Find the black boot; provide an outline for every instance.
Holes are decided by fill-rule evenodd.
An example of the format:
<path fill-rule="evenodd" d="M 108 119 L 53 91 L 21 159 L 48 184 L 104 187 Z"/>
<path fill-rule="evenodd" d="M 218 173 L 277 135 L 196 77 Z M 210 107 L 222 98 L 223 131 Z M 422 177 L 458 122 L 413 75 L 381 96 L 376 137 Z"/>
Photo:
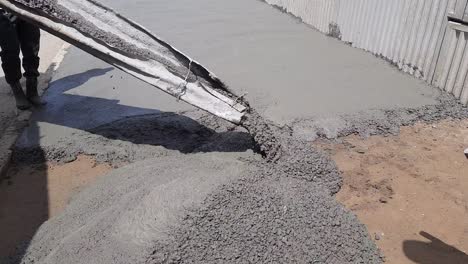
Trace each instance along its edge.
<path fill-rule="evenodd" d="M 38 94 L 38 90 L 37 89 L 38 85 L 38 81 L 37 78 L 28 78 L 26 81 L 26 97 L 33 105 L 40 106 L 47 104 L 42 100 Z"/>
<path fill-rule="evenodd" d="M 18 82 L 14 84 L 12 84 L 10 85 L 15 98 L 16 103 L 16 107 L 21 110 L 26 110 L 30 108 L 32 106 L 31 105 L 24 93 L 24 92 L 20 83 Z"/>

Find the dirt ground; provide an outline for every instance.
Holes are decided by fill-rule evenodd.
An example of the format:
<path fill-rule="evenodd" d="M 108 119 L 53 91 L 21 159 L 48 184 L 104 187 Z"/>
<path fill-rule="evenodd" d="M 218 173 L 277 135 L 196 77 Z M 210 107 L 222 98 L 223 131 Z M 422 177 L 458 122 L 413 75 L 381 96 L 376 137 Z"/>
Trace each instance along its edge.
<path fill-rule="evenodd" d="M 104 164 L 96 164 L 92 158 L 85 156 L 79 156 L 75 161 L 61 165 L 49 163 L 31 165 L 19 164 L 14 164 L 7 173 L 5 178 L 0 180 L 0 263 L 2 256 L 9 256 L 15 252 L 21 255 L 21 248 L 16 248 L 17 245 L 21 245 L 24 241 L 29 241 L 41 224 L 62 211 L 65 207 L 72 196 L 84 187 L 95 181 L 98 177 L 107 173 L 113 168 Z"/>
<path fill-rule="evenodd" d="M 354 212 L 367 227 L 370 233 L 384 254 L 388 263 L 419 263 L 423 264 L 436 263 L 468 263 L 468 161 L 463 152 L 468 146 L 468 120 L 460 121 L 446 120 L 434 125 L 420 124 L 402 128 L 400 136 L 375 136 L 365 139 L 355 136 L 346 137 L 339 143 L 319 142 L 318 144 L 333 156 L 344 176 L 344 186 L 337 196 L 339 201 Z"/>

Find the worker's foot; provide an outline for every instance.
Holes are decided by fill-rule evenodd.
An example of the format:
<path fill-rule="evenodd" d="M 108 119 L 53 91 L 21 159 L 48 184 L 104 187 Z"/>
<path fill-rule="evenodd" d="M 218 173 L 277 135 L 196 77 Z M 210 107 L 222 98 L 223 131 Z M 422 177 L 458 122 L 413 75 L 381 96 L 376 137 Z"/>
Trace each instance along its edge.
<path fill-rule="evenodd" d="M 16 107 L 21 110 L 26 110 L 30 108 L 31 107 L 31 103 L 30 103 L 25 95 L 20 83 L 18 81 L 17 83 L 10 85 L 16 102 Z"/>
<path fill-rule="evenodd" d="M 38 93 L 37 86 L 38 88 L 38 82 L 36 78 L 30 78 L 26 80 L 26 96 L 27 98 L 33 105 L 37 106 L 41 106 L 46 104 L 46 102 L 42 100 Z"/>

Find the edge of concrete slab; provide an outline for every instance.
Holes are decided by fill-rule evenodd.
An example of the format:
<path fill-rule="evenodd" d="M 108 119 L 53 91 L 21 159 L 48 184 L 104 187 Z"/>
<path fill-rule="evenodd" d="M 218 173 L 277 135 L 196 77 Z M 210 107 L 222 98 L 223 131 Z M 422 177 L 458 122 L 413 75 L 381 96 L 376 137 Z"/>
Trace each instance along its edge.
<path fill-rule="evenodd" d="M 16 114 L 16 118 L 8 125 L 0 139 L 0 178 L 3 178 L 10 166 L 14 147 L 18 138 L 24 129 L 29 125 L 29 121 L 33 111 L 21 111 L 17 110 Z M 61 63 L 70 46 L 68 43 L 63 43 L 59 50 L 50 63 L 45 73 L 41 77 L 39 84 L 39 92 L 41 96 L 48 88 L 51 80 L 55 71 L 57 70 Z"/>

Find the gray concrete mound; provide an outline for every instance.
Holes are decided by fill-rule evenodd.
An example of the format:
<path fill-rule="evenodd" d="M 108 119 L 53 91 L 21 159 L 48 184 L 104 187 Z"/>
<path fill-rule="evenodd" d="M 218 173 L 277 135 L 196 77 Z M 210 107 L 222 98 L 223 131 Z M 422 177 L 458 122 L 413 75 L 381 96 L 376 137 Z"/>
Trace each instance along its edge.
<path fill-rule="evenodd" d="M 31 242 L 21 263 L 112 263 L 245 263 L 249 262 L 310 263 L 382 263 L 382 256 L 365 229 L 355 216 L 334 200 L 333 196 L 341 186 L 341 176 L 333 161 L 297 136 L 294 127 L 279 127 L 252 111 L 242 129 L 198 110 L 178 113 L 162 113 L 126 118 L 85 131 L 81 131 L 60 140 L 58 144 L 36 147 L 46 152 L 45 159 L 63 162 L 80 154 L 94 155 L 98 161 L 111 163 L 117 167 L 132 163 L 111 173 L 76 197 L 62 214 L 43 225 Z M 421 121 L 431 122 L 444 118 L 462 118 L 467 116 L 466 108 L 453 102 L 453 98 L 440 96 L 440 104 L 416 108 L 369 112 L 369 123 L 364 116 L 356 117 L 360 122 L 352 123 L 353 118 L 343 122 L 335 136 L 354 133 L 363 135 L 397 133 L 399 126 Z M 17 149 L 15 159 L 34 161 L 34 148 Z"/>
<path fill-rule="evenodd" d="M 289 134 L 258 116 L 256 125 L 245 125 L 255 132 L 257 147 L 246 130 L 197 111 L 182 114 L 168 113 L 127 118 L 67 137 L 49 149 L 45 149 L 46 159 L 62 160 L 67 157 L 83 154 L 93 155 L 103 162 L 111 162 L 117 166 L 132 163 L 114 171 L 75 197 L 63 213 L 47 222 L 41 227 L 27 249 L 21 263 L 236 263 L 252 262 L 381 263 L 380 253 L 357 218 L 332 199 L 341 186 L 341 177 L 333 161 L 304 142 L 293 139 Z M 263 159 L 254 153 L 252 148 L 270 158 L 269 148 L 278 151 L 275 159 Z M 18 150 L 17 158 L 24 158 L 31 154 L 31 149 Z M 258 139 L 268 139 L 267 134 L 276 143 L 268 145 Z"/>
<path fill-rule="evenodd" d="M 258 173 L 242 178 L 230 185 L 224 185 L 206 199 L 202 206 L 189 212 L 178 227 L 174 229 L 169 241 L 157 241 L 151 258 L 148 263 L 310 263 L 378 263 L 382 261 L 376 247 L 368 235 L 365 227 L 351 214 L 335 201 L 331 195 L 336 193 L 341 186 L 341 177 L 334 162 L 305 142 L 296 140 L 284 133 L 278 128 L 252 111 L 243 125 L 250 131 L 266 160 L 258 165 Z"/>
<path fill-rule="evenodd" d="M 276 173 L 284 176 L 296 178 L 307 181 L 314 182 L 323 187 L 332 194 L 337 193 L 341 186 L 342 181 L 335 163 L 330 158 L 316 150 L 306 141 L 295 139 L 288 129 L 281 129 L 270 121 L 266 120 L 253 110 L 246 116 L 247 118 L 242 125 L 249 131 L 262 154 L 266 157 L 266 161 L 270 163 L 272 167 L 276 168 Z"/>
<path fill-rule="evenodd" d="M 31 242 L 21 263 L 142 263 L 151 252 L 146 251 L 154 246 L 154 241 L 164 240 L 170 233 L 170 229 L 184 214 L 184 210 L 201 203 L 207 194 L 213 191 L 217 187 L 250 173 L 250 168 L 237 159 L 249 154 L 229 153 L 207 153 L 190 155 L 178 154 L 141 161 L 114 171 L 102 178 L 99 182 L 83 191 L 70 203 L 62 214 L 43 224 Z"/>
<path fill-rule="evenodd" d="M 207 198 L 201 207 L 191 211 L 185 216 L 181 224 L 171 235 L 170 239 L 164 243 L 157 242 L 151 259 L 147 263 L 381 263 L 379 252 L 368 235 L 366 229 L 355 216 L 348 212 L 331 197 L 325 190 L 314 183 L 292 178 L 265 168 L 262 174 L 249 178 L 243 178 L 232 184 L 223 186 Z"/>

